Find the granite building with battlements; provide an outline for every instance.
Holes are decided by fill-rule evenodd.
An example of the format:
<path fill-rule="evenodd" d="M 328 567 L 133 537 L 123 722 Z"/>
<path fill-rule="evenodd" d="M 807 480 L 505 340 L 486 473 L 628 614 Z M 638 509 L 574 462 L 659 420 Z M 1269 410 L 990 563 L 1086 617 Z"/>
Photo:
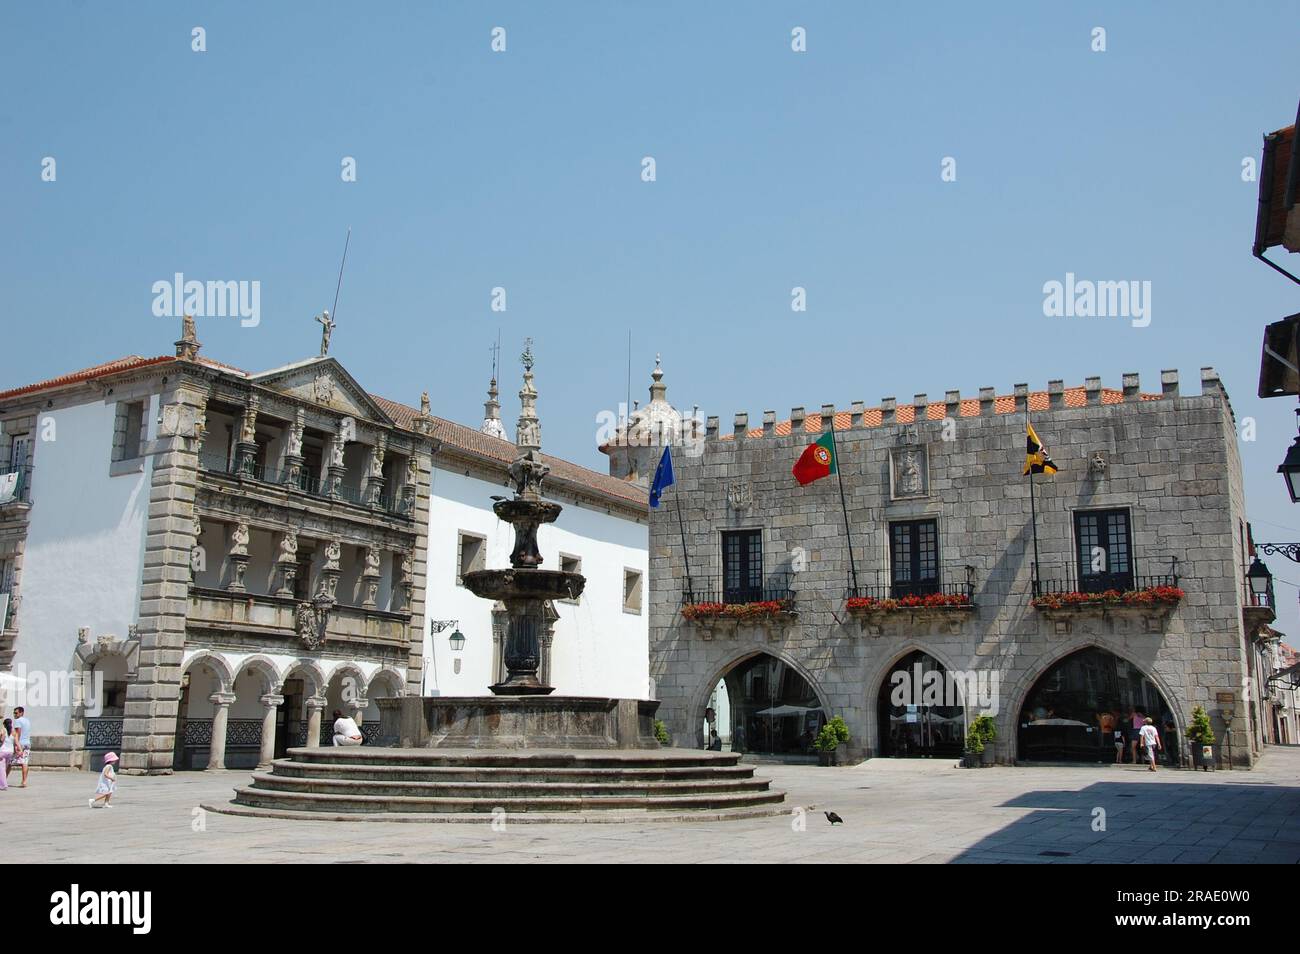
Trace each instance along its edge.
<path fill-rule="evenodd" d="M 1263 743 L 1249 658 L 1273 612 L 1245 583 L 1250 546 L 1234 412 L 1216 371 L 1205 368 L 1195 389 L 1185 389 L 1176 371 L 1162 371 L 1159 390 L 1143 391 L 1137 374 L 1124 374 L 1119 389 L 1089 377 L 1081 387 L 1016 385 L 1012 394 L 947 392 L 941 400 L 884 398 L 877 407 L 794 409 L 787 421 L 768 410 L 757 427 L 740 413 L 728 429 L 709 417 L 702 444 L 673 455 L 676 482 L 650 517 L 650 672 L 673 743 L 800 757 L 813 755 L 812 740 L 828 717 L 843 716 L 851 735 L 840 756 L 960 756 L 972 717 L 991 712 L 998 734 L 987 755 L 1001 762 L 1128 762 L 1139 758 L 1134 724 L 1151 717 L 1166 741 L 1165 760 L 1186 765 L 1194 755 L 1186 737 L 1194 706 L 1206 708 L 1217 736 L 1216 761 L 1251 766 Z M 803 450 L 832 429 L 839 473 L 800 487 L 790 471 Z M 1060 470 L 1031 479 L 1024 475 L 1027 420 Z"/>

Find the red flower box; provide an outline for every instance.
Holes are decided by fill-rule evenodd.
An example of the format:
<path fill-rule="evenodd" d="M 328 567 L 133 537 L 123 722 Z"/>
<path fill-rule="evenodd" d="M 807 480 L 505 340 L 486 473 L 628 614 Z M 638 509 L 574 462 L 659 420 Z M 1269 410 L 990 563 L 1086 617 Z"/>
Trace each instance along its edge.
<path fill-rule="evenodd" d="M 889 611 L 936 608 L 954 608 L 969 607 L 973 605 L 968 594 L 950 594 L 937 593 L 925 595 L 910 595 L 895 599 L 880 599 L 872 597 L 852 597 L 847 600 L 846 608 L 851 611 Z"/>
<path fill-rule="evenodd" d="M 1165 607 L 1180 601 L 1186 596 L 1182 588 L 1171 586 L 1155 586 L 1139 590 L 1120 591 L 1113 589 L 1093 593 L 1076 592 L 1048 594 L 1031 600 L 1031 606 L 1042 609 L 1054 609 L 1095 606 L 1124 606 L 1137 607 L 1148 605 Z"/>
<path fill-rule="evenodd" d="M 704 602 L 684 605 L 681 609 L 681 615 L 688 620 L 748 620 L 776 618 L 793 612 L 793 601 L 788 599 L 731 604 Z"/>

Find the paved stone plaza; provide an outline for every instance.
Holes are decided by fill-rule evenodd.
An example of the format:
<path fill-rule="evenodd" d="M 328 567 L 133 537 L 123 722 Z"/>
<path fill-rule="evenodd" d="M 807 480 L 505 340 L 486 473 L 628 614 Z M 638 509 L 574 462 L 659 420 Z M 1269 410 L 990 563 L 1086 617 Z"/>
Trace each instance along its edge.
<path fill-rule="evenodd" d="M 815 805 L 804 831 L 795 831 L 789 816 L 714 823 L 507 824 L 495 832 L 488 817 L 478 824 L 446 824 L 264 820 L 195 811 L 200 803 L 224 803 L 248 773 L 229 771 L 121 778 L 113 810 L 92 810 L 85 805 L 95 779 L 90 773 L 34 772 L 31 787 L 0 793 L 7 862 L 493 862 L 990 862 L 1300 863 L 1300 748 L 1269 748 L 1255 771 L 1204 773 L 1165 770 L 1155 775 L 1131 766 L 955 769 L 949 761 L 873 760 L 847 769 L 761 764 L 792 805 Z M 831 829 L 819 810 L 837 811 L 847 823 Z M 1106 831 L 1092 831 L 1094 808 L 1106 811 Z"/>

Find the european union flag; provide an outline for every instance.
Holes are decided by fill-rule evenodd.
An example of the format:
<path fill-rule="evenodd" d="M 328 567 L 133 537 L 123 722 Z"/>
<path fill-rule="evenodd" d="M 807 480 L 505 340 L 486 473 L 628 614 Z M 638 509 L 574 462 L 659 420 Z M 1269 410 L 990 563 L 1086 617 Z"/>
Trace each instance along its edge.
<path fill-rule="evenodd" d="M 652 484 L 650 489 L 649 502 L 651 508 L 658 508 L 662 491 L 674 483 L 674 477 L 669 447 L 665 447 L 660 461 L 657 466 Z"/>

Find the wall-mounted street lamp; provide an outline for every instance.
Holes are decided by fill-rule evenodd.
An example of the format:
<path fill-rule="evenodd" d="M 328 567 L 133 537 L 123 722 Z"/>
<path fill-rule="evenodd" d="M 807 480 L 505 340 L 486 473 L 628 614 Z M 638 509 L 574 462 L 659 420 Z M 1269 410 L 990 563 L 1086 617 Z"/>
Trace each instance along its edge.
<path fill-rule="evenodd" d="M 1283 475 L 1290 498 L 1293 503 L 1300 502 L 1300 434 L 1298 434 L 1293 444 L 1289 449 L 1282 464 L 1277 468 L 1277 472 Z M 1296 412 L 1300 418 L 1300 408 Z"/>
<path fill-rule="evenodd" d="M 1258 598 L 1263 599 L 1268 597 L 1271 589 L 1272 575 L 1265 564 L 1256 557 L 1247 573 L 1247 579 L 1252 593 Z"/>
<path fill-rule="evenodd" d="M 444 631 L 449 628 L 453 628 L 453 632 L 449 639 L 451 650 L 457 652 L 463 649 L 467 638 L 461 632 L 458 627 L 458 620 L 430 620 L 430 634 L 433 635 Z"/>

